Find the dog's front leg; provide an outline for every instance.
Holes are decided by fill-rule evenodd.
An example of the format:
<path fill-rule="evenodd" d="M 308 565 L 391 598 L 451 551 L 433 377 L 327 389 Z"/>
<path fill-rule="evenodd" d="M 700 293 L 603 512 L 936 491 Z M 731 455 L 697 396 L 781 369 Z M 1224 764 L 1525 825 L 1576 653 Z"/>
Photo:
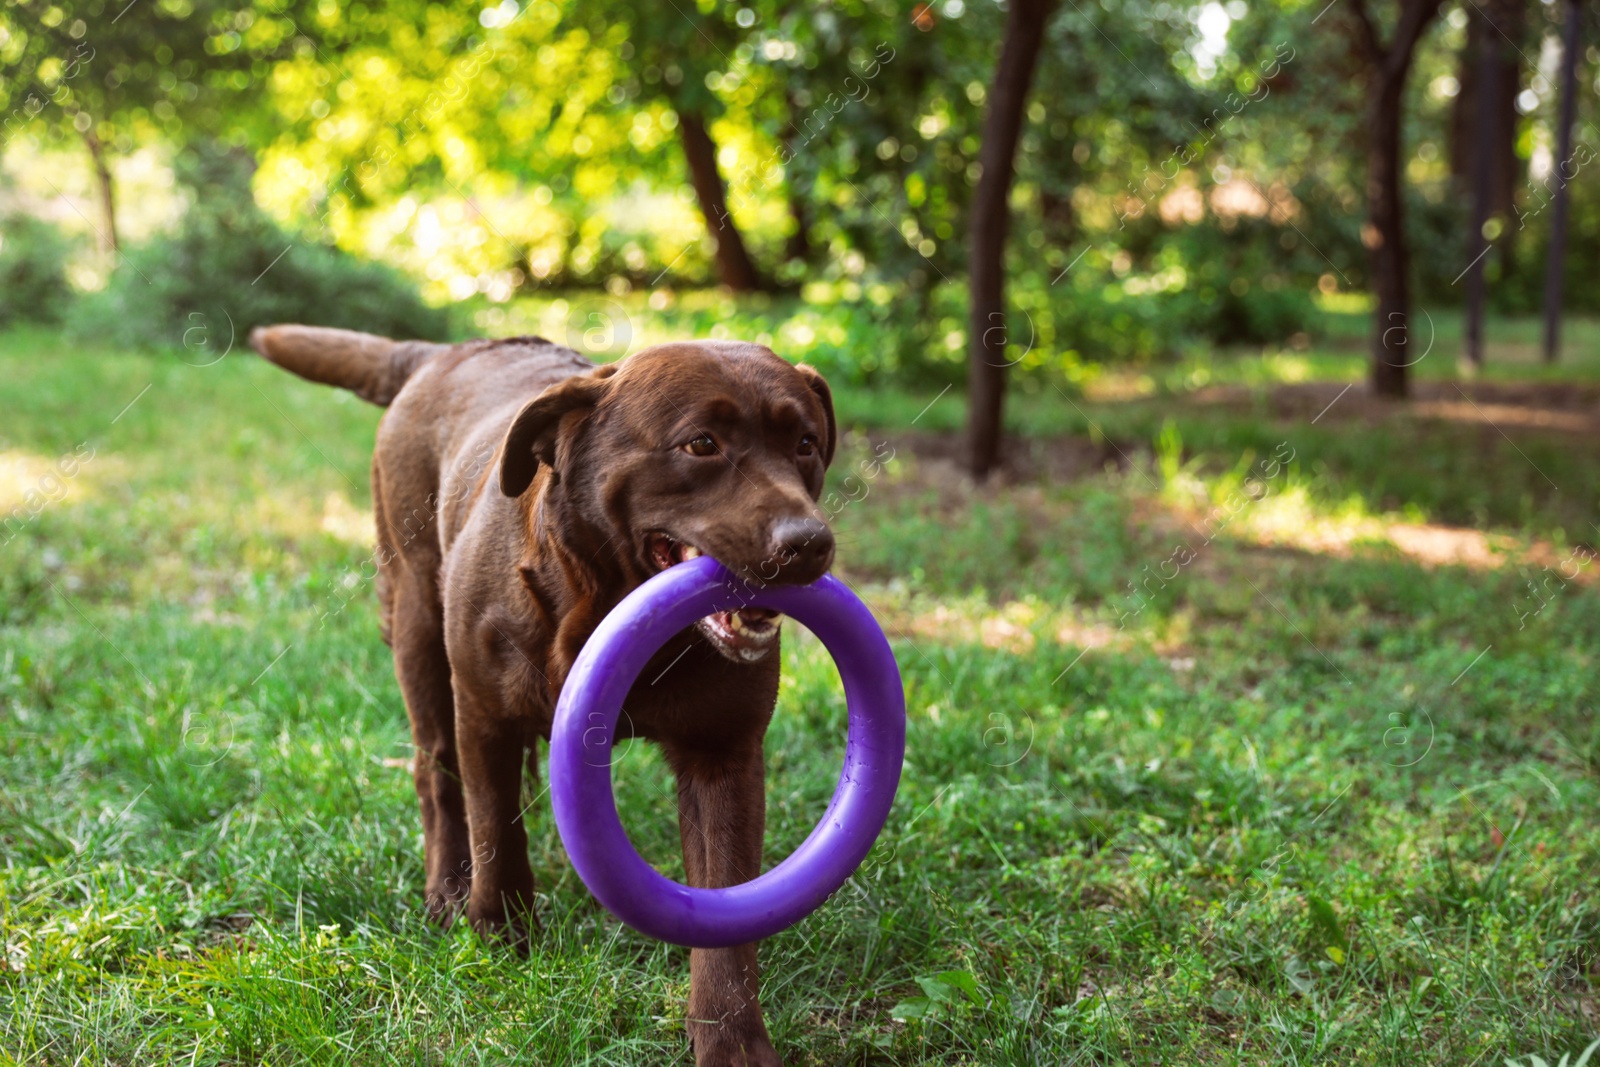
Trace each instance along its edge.
<path fill-rule="evenodd" d="M 533 915 L 534 887 L 521 811 L 520 790 L 527 733 L 520 722 L 500 717 L 458 690 L 456 732 L 472 851 L 472 877 L 467 914 L 473 927 L 486 936 L 507 938 L 520 950 L 526 949 L 530 929 L 537 924 Z"/>
<path fill-rule="evenodd" d="M 710 753 L 668 746 L 667 755 L 677 775 L 681 838 L 688 882 L 695 887 L 720 888 L 752 880 L 760 874 L 764 821 L 764 765 L 759 737 L 734 751 Z M 724 948 L 691 950 L 691 988 L 686 1024 L 698 1067 L 782 1067 L 761 1017 L 756 944 Z"/>

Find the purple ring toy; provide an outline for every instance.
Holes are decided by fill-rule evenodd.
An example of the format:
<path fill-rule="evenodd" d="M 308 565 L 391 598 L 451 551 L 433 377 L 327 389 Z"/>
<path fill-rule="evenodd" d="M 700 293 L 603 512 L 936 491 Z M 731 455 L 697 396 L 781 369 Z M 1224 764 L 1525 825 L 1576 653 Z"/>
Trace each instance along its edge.
<path fill-rule="evenodd" d="M 580 878 L 604 906 L 633 928 L 661 940 L 694 947 L 723 947 L 761 940 L 801 921 L 840 887 L 865 858 L 886 821 L 898 786 L 905 746 L 905 702 L 899 671 L 886 638 L 868 609 L 843 582 L 829 575 L 808 586 L 753 589 L 710 557 L 698 557 L 660 572 L 632 592 L 602 620 L 579 654 L 558 700 L 550 744 L 552 805 L 559 833 Z M 665 878 L 638 855 L 621 824 L 612 791 L 610 754 L 621 704 L 644 665 L 669 638 L 709 613 L 747 606 L 765 607 L 789 615 L 812 630 L 832 653 L 843 683 L 849 716 L 845 762 L 834 796 L 821 822 L 790 857 L 753 881 L 721 889 L 692 888 Z"/>

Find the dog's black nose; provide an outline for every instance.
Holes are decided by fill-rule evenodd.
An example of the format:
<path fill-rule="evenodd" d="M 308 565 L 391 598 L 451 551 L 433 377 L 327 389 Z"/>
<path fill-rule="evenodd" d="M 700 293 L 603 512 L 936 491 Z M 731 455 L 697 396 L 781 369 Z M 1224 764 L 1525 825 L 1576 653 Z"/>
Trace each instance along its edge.
<path fill-rule="evenodd" d="M 803 583 L 813 581 L 824 573 L 832 561 L 835 545 L 834 537 L 829 527 L 817 518 L 782 518 L 772 528 L 773 553 L 781 574 L 786 578 Z"/>

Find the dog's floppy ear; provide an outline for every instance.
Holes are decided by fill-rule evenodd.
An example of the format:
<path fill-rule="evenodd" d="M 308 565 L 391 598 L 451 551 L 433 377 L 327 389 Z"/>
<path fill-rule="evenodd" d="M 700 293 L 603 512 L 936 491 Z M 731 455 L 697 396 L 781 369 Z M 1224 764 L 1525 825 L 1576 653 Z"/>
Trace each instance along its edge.
<path fill-rule="evenodd" d="M 830 465 L 834 455 L 837 439 L 837 430 L 831 390 L 823 376 L 813 368 L 803 363 L 795 365 L 809 387 L 820 401 L 824 411 L 826 428 L 822 451 L 825 465 Z"/>
<path fill-rule="evenodd" d="M 519 411 L 506 434 L 501 451 L 500 488 L 507 497 L 518 497 L 529 488 L 541 463 L 554 467 L 561 431 L 569 416 L 583 416 L 593 409 L 609 388 L 607 380 L 618 368 L 613 364 L 562 381 L 548 388 Z"/>

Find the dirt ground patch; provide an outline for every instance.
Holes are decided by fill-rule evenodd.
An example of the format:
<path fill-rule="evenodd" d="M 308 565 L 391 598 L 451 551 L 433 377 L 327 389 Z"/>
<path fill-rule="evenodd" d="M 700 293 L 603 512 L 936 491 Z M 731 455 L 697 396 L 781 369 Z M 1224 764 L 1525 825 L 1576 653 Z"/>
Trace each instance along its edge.
<path fill-rule="evenodd" d="M 994 474 L 994 483 L 1003 486 L 1035 482 L 1064 483 L 1104 473 L 1108 466 L 1120 469 L 1126 467 L 1137 447 L 1121 446 L 1109 441 L 1094 442 L 1086 436 L 1064 435 L 1045 437 L 1020 437 L 1013 435 L 1006 440 L 1001 466 Z M 942 481 L 965 482 L 969 480 L 964 468 L 965 438 L 962 434 L 895 430 L 882 434 L 896 449 L 909 451 L 926 470 L 926 474 Z"/>
<path fill-rule="evenodd" d="M 1567 383 L 1417 382 L 1411 400 L 1398 402 L 1372 395 L 1365 383 L 1311 383 L 1278 385 L 1265 394 L 1245 386 L 1211 386 L 1166 401 L 1174 406 L 1216 414 L 1261 412 L 1263 403 L 1270 418 L 1287 423 L 1354 424 L 1376 425 L 1404 419 L 1478 426 L 1489 432 L 1526 432 L 1600 436 L 1600 386 Z M 1093 440 L 1088 435 L 1009 436 L 993 484 L 1004 486 L 1033 483 L 1064 483 L 1127 468 L 1135 456 L 1150 452 L 1148 441 Z M 966 482 L 963 462 L 965 439 L 960 433 L 896 430 L 870 433 L 913 455 L 927 470 L 924 480 Z"/>
<path fill-rule="evenodd" d="M 1352 385 L 1324 383 L 1280 385 L 1267 396 L 1272 414 L 1281 420 L 1344 423 L 1373 423 L 1405 418 L 1488 425 L 1500 428 L 1583 434 L 1600 433 L 1600 386 L 1567 383 L 1415 382 L 1411 399 L 1402 403 L 1372 395 L 1365 383 Z M 1246 388 L 1220 388 L 1193 393 L 1193 404 L 1230 409 L 1248 409 L 1256 404 L 1256 395 Z"/>

